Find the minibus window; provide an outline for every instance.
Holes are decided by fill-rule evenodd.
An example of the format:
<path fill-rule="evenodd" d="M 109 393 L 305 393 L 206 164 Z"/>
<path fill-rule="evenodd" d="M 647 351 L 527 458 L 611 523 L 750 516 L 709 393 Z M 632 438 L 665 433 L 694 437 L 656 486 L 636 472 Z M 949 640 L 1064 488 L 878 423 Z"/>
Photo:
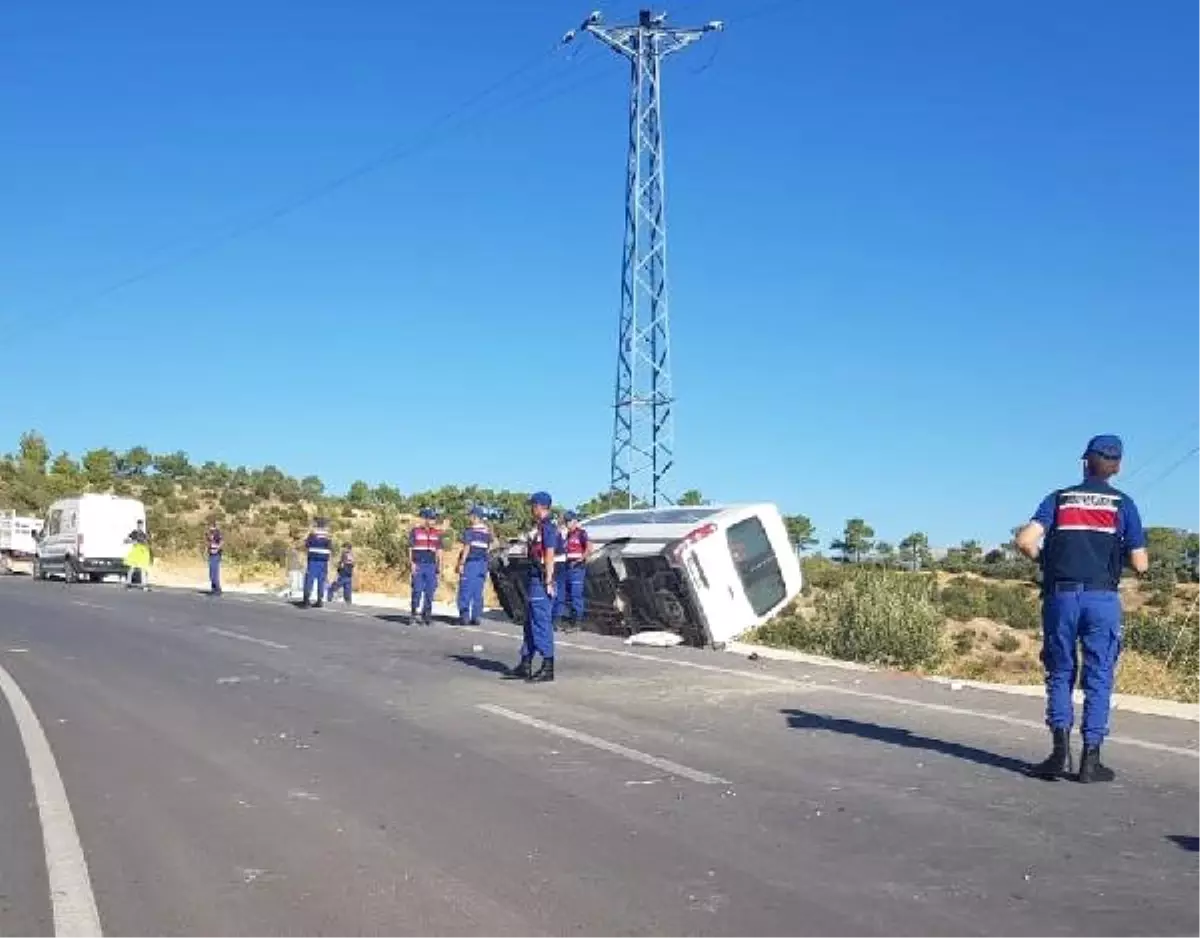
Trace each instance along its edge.
<path fill-rule="evenodd" d="M 786 588 L 777 558 L 761 521 L 756 517 L 750 517 L 731 526 L 727 533 L 730 552 L 747 597 L 756 616 L 763 616 L 786 598 Z"/>

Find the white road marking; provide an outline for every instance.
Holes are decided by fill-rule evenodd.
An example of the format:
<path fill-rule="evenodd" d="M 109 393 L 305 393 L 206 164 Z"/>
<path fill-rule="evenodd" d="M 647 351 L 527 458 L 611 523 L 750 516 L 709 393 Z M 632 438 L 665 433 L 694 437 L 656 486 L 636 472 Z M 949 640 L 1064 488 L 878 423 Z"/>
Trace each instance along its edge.
<path fill-rule="evenodd" d="M 655 656 L 615 649 L 600 648 L 556 639 L 558 645 L 594 653 L 645 660 L 650 662 L 723 674 L 764 682 L 806 691 L 819 691 L 948 714 L 1001 723 L 1012 726 L 1041 731 L 1046 731 L 1045 723 L 1007 715 L 840 686 L 801 680 L 757 672 L 741 670 L 662 656 Z M 1117 735 L 1107 737 L 1107 742 L 1200 759 L 1200 750 Z M 466 627 L 482 633 L 515 640 L 521 637 L 512 633 L 473 627 Z"/>
<path fill-rule="evenodd" d="M 49 744 L 38 718 L 18 685 L 5 669 L 0 666 L 0 688 L 12 711 L 25 749 L 40 820 L 55 931 L 56 936 L 100 936 L 102 932 L 87 865 L 62 780 Z"/>
<path fill-rule="evenodd" d="M 112 607 L 90 602 L 79 600 L 72 600 L 72 604 L 83 607 L 105 610 L 106 611 L 113 611 Z"/>
<path fill-rule="evenodd" d="M 207 627 L 206 631 L 212 634 L 253 643 L 267 647 L 282 650 L 288 650 L 289 646 L 287 645 L 256 637 L 237 632 L 229 631 L 214 627 Z"/>
<path fill-rule="evenodd" d="M 477 704 L 477 709 L 580 743 L 648 765 L 666 773 L 682 777 L 703 784 L 732 784 L 726 779 L 633 749 L 584 733 L 544 721 L 534 717 L 492 704 Z"/>

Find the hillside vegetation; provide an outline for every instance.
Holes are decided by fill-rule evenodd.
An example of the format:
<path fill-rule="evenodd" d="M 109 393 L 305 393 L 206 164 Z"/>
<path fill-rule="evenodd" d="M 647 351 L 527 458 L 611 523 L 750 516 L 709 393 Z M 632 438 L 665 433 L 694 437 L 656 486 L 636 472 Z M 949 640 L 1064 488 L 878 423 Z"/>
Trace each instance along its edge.
<path fill-rule="evenodd" d="M 288 553 L 297 547 L 316 516 L 328 517 L 337 543 L 353 542 L 357 555 L 356 590 L 405 594 L 408 590 L 407 534 L 421 507 L 437 508 L 450 538 L 465 526 L 470 505 L 484 505 L 498 537 L 515 537 L 527 526 L 527 493 L 468 486 L 405 494 L 393 486 L 355 481 L 344 495 L 330 494 L 317 476 L 295 478 L 272 466 L 253 469 L 209 461 L 196 466 L 185 452 L 154 454 L 140 446 L 121 453 L 104 447 L 75 458 L 65 452 L 53 456 L 43 436 L 31 431 L 21 436 L 16 453 L 0 458 L 0 506 L 40 516 L 55 498 L 87 491 L 133 495 L 145 501 L 157 563 L 194 568 L 199 579 L 206 524 L 217 520 L 225 535 L 227 579 L 282 585 Z M 879 665 L 979 679 L 1040 683 L 1040 624 L 1035 565 L 1005 546 L 987 551 L 969 539 L 935 560 L 926 535 L 918 530 L 892 544 L 878 540 L 866 520 L 852 517 L 828 545 L 837 560 L 818 555 L 805 559 L 805 590 L 797 602 L 751 637 L 760 642 Z M 1128 581 L 1122 586 L 1127 616 L 1119 690 L 1189 700 L 1197 698 L 1197 534 L 1168 528 L 1149 528 L 1152 570 L 1144 582 Z M 816 531 L 807 516 L 785 518 L 792 541 L 805 552 L 818 546 Z M 586 516 L 624 504 L 621 493 L 606 493 L 576 508 Z M 454 589 L 448 562 L 438 596 L 449 600 Z M 693 489 L 680 502 L 702 504 L 703 496 Z"/>
<path fill-rule="evenodd" d="M 845 564 L 811 557 L 804 562 L 805 584 L 802 596 L 775 619 L 758 629 L 750 638 L 761 643 L 877 665 L 945 676 L 1008 683 L 1042 683 L 1039 591 L 1033 580 L 994 580 L 973 571 L 950 573 L 941 570 L 897 571 L 878 564 Z M 1200 629 L 1197 614 L 1197 584 L 1193 581 L 1172 584 L 1169 596 L 1159 584 L 1144 587 L 1131 579 L 1121 583 L 1126 612 L 1117 692 L 1196 702 L 1200 678 Z"/>
<path fill-rule="evenodd" d="M 297 548 L 317 516 L 328 518 L 336 544 L 353 543 L 356 554 L 356 588 L 362 591 L 407 592 L 410 570 L 407 535 L 423 507 L 438 510 L 449 541 L 466 526 L 469 507 L 478 504 L 486 509 L 497 537 L 516 537 L 528 524 L 527 493 L 468 486 L 405 494 L 391 485 L 355 481 L 344 495 L 330 494 L 317 476 L 296 478 L 271 465 L 254 469 L 210 461 L 195 466 L 185 452 L 154 454 L 140 446 L 121 453 L 107 448 L 89 451 L 77 459 L 65 452 L 52 456 L 44 437 L 32 430 L 20 438 L 17 453 L 0 458 L 0 507 L 40 516 L 55 499 L 84 492 L 106 492 L 137 497 L 144 502 L 157 564 L 164 562 L 175 569 L 197 566 L 203 557 L 206 525 L 216 520 L 224 535 L 226 576 L 233 582 L 283 583 L 289 552 Z M 578 508 L 594 514 L 618 502 L 618 496 L 599 496 Z M 446 563 L 438 598 L 449 599 L 454 593 L 451 563 Z"/>

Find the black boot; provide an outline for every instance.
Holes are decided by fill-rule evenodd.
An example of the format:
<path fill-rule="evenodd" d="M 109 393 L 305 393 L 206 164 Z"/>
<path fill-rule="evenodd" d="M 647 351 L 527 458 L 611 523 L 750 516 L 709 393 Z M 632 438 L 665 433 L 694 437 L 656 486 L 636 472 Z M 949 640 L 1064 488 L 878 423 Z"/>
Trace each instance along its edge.
<path fill-rule="evenodd" d="M 1080 783 L 1109 782 L 1115 780 L 1115 772 L 1110 768 L 1102 764 L 1100 760 L 1100 747 L 1084 745 L 1078 778 Z"/>
<path fill-rule="evenodd" d="M 1029 774 L 1035 777 L 1047 780 L 1055 780 L 1066 776 L 1071 771 L 1070 729 L 1053 729 L 1052 734 L 1053 746 L 1051 754 L 1042 762 L 1030 768 Z"/>
<path fill-rule="evenodd" d="M 535 683 L 550 682 L 554 681 L 554 658 L 543 658 L 542 663 L 538 671 L 531 675 L 528 680 Z"/>
<path fill-rule="evenodd" d="M 522 658 L 517 665 L 503 673 L 502 678 L 509 680 L 520 679 L 525 680 L 530 679 L 531 659 L 527 658 Z"/>

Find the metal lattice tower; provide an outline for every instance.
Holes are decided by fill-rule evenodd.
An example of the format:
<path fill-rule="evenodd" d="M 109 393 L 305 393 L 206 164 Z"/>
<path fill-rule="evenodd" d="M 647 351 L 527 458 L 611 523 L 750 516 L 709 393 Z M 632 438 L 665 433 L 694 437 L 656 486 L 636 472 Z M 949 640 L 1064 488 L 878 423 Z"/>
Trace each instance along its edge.
<path fill-rule="evenodd" d="M 704 34 L 724 28 L 719 20 L 695 28 L 666 26 L 665 15 L 642 10 L 636 25 L 603 26 L 601 14 L 594 11 L 581 26 L 567 33 L 563 42 L 571 42 L 579 31 L 587 32 L 631 63 L 626 198 L 626 222 L 623 254 L 610 490 L 626 493 L 629 505 L 670 503 L 664 481 L 674 461 L 673 394 L 670 362 L 670 339 L 666 260 L 666 225 L 660 69 L 663 58 L 699 40 Z"/>

